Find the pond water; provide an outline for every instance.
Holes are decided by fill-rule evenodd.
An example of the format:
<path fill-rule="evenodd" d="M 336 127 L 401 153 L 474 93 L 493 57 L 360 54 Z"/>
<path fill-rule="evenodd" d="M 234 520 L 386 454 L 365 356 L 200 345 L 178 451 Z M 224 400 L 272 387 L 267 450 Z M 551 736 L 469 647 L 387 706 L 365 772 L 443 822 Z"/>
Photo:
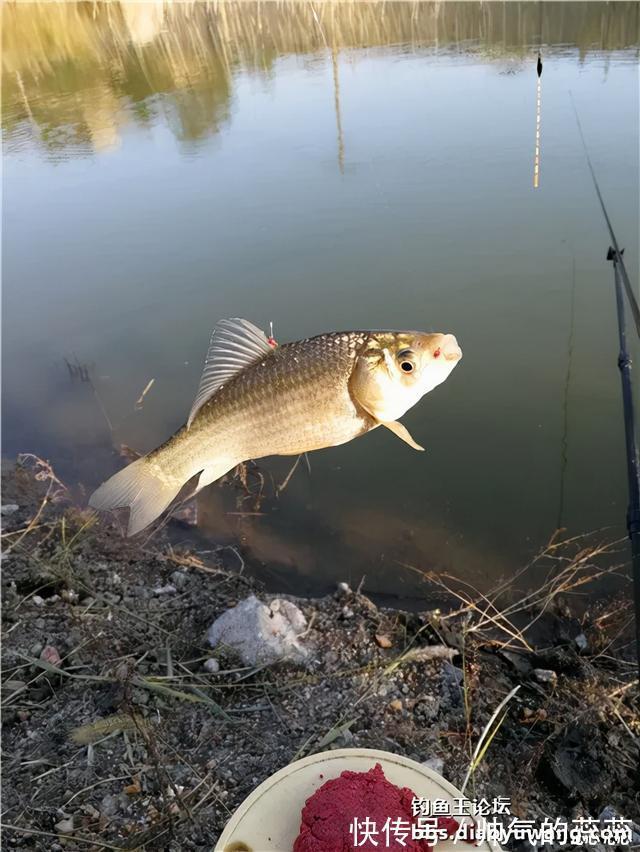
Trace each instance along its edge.
<path fill-rule="evenodd" d="M 449 570 L 484 590 L 528 561 L 560 526 L 573 535 L 608 526 L 611 538 L 624 534 L 626 484 L 612 271 L 605 258 L 609 239 L 588 173 L 571 101 L 575 104 L 633 282 L 638 280 L 638 6 L 634 3 L 203 3 L 5 4 L 3 10 L 3 456 L 29 451 L 47 457 L 64 480 L 87 493 L 122 463 L 114 447 L 149 451 L 183 423 L 195 394 L 211 328 L 220 317 L 245 316 L 284 341 L 349 328 L 414 328 L 454 332 L 465 356 L 449 379 L 408 413 L 403 421 L 428 452 L 417 454 L 384 429 L 341 447 L 311 454 L 276 498 L 273 483 L 283 483 L 294 459 L 260 461 L 265 483 L 261 502 L 233 487 L 210 486 L 199 499 L 197 529 L 175 529 L 172 535 L 203 548 L 238 538 L 272 588 L 319 592 L 344 579 L 378 594 L 420 596 L 419 569 Z M 533 182 L 539 49 L 541 54 L 539 186 Z"/>

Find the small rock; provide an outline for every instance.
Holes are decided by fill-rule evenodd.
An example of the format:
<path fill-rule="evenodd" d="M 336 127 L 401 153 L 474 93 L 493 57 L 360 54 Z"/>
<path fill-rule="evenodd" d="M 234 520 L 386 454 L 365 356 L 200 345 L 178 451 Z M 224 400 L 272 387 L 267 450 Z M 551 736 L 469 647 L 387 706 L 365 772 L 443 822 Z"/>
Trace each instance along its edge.
<path fill-rule="evenodd" d="M 33 604 L 36 606 L 41 607 L 45 605 L 45 601 L 44 600 L 41 596 L 37 595 L 33 595 L 31 599 Z"/>
<path fill-rule="evenodd" d="M 508 650 L 503 650 L 499 652 L 502 657 L 508 660 L 517 672 L 522 675 L 529 675 L 532 669 L 531 664 L 525 655 Z"/>
<path fill-rule="evenodd" d="M 342 610 L 342 617 L 346 619 L 350 619 L 354 617 L 354 612 L 350 607 L 346 606 L 344 606 Z"/>
<path fill-rule="evenodd" d="M 401 712 L 403 708 L 403 704 L 402 700 L 398 699 L 394 699 L 389 703 L 388 707 L 395 712 Z"/>
<path fill-rule="evenodd" d="M 61 596 L 64 601 L 73 604 L 77 603 L 79 596 L 77 592 L 72 589 L 64 589 Z"/>
<path fill-rule="evenodd" d="M 3 516 L 8 516 L 18 511 L 19 507 L 17 504 L 5 504 L 0 507 L 0 514 Z"/>
<path fill-rule="evenodd" d="M 584 633 L 581 633 L 573 639 L 576 646 L 580 652 L 585 652 L 588 647 L 588 641 Z"/>
<path fill-rule="evenodd" d="M 40 659 L 53 666 L 59 667 L 62 661 L 58 650 L 54 646 L 49 645 L 45 646 L 40 654 Z"/>
<path fill-rule="evenodd" d="M 426 768 L 430 769 L 438 774 L 442 775 L 444 768 L 444 762 L 442 758 L 436 757 L 432 757 L 422 762 L 422 766 Z"/>
<path fill-rule="evenodd" d="M 347 593 L 351 592 L 351 589 L 349 585 L 345 582 L 340 582 L 337 586 L 338 590 L 343 593 Z"/>
<path fill-rule="evenodd" d="M 220 665 L 217 659 L 213 658 L 208 658 L 204 663 L 204 668 L 207 672 L 212 673 L 217 673 L 220 669 Z"/>
<path fill-rule="evenodd" d="M 176 571 L 172 573 L 170 579 L 172 584 L 179 590 L 183 588 L 187 585 L 189 579 L 188 574 L 180 570 L 176 570 Z"/>
<path fill-rule="evenodd" d="M 533 673 L 536 680 L 541 683 L 550 684 L 554 687 L 556 685 L 558 680 L 556 672 L 551 670 L 545 669 L 534 669 Z"/>
<path fill-rule="evenodd" d="M 63 834 L 68 834 L 73 832 L 74 828 L 74 821 L 72 816 L 61 820 L 55 824 L 55 828 L 58 833 Z"/>
<path fill-rule="evenodd" d="M 375 639 L 378 645 L 382 648 L 388 649 L 392 647 L 393 643 L 389 636 L 384 634 L 376 634 Z"/>
<path fill-rule="evenodd" d="M 176 594 L 177 590 L 176 586 L 172 584 L 167 584 L 160 587 L 154 588 L 154 594 L 157 595 Z"/>
<path fill-rule="evenodd" d="M 302 643 L 301 634 L 306 631 L 307 623 L 303 613 L 291 602 L 279 599 L 273 599 L 268 607 L 252 595 L 221 615 L 210 627 L 208 633 L 208 640 L 213 647 L 226 646 L 237 652 L 246 665 L 267 664 L 283 660 L 301 662 L 307 658 L 309 651 Z"/>
<path fill-rule="evenodd" d="M 96 808 L 89 804 L 81 805 L 81 811 L 96 820 L 100 818 L 100 812 Z"/>

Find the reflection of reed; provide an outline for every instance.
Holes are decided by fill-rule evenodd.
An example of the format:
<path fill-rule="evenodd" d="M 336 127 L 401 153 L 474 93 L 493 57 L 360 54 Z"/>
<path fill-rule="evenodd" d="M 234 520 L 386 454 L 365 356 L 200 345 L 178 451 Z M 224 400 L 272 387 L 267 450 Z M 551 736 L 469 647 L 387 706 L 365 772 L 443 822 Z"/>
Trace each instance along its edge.
<path fill-rule="evenodd" d="M 334 47 L 332 50 L 332 63 L 334 90 L 334 100 L 337 130 L 338 150 L 338 160 L 340 172 L 344 174 L 344 141 L 341 117 L 340 98 L 339 75 L 337 49 Z"/>
<path fill-rule="evenodd" d="M 69 140 L 89 146 L 115 144 L 119 121 L 134 119 L 149 124 L 154 110 L 151 96 L 161 94 L 169 103 L 178 137 L 189 141 L 215 131 L 227 117 L 234 71 L 239 67 L 268 74 L 279 55 L 333 52 L 336 100 L 338 100 L 337 54 L 347 49 L 406 44 L 412 49 L 473 50 L 487 56 L 528 55 L 532 44 L 540 42 L 540 3 L 405 2 L 253 2 L 169 2 L 121 3 L 115 2 L 3 4 L 3 127 L 10 132 L 17 124 L 31 119 L 41 129 L 72 127 L 57 144 L 58 134 L 45 133 L 43 145 L 67 144 Z M 546 43 L 578 48 L 581 57 L 593 50 L 629 50 L 637 56 L 638 8 L 634 2 L 580 3 L 545 3 L 544 26 Z M 93 89 L 100 92 L 100 116 L 91 115 L 95 103 Z M 120 103 L 119 118 L 109 108 L 110 97 Z M 122 114 L 123 103 L 132 107 L 127 116 Z M 343 134 L 338 108 L 339 138 Z"/>

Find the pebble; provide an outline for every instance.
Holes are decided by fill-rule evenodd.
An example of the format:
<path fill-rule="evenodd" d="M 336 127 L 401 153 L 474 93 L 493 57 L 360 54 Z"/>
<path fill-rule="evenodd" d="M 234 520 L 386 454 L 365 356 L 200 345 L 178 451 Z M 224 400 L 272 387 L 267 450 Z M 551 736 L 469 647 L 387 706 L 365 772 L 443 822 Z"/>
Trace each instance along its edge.
<path fill-rule="evenodd" d="M 69 817 L 62 820 L 55 824 L 56 831 L 61 834 L 67 834 L 73 832 L 74 828 L 74 824 L 73 817 Z"/>
<path fill-rule="evenodd" d="M 62 661 L 58 650 L 54 646 L 48 645 L 41 650 L 40 659 L 48 663 L 53 666 L 59 667 Z"/>
<path fill-rule="evenodd" d="M 177 570 L 171 574 L 170 579 L 173 585 L 178 589 L 184 588 L 187 583 L 189 578 L 187 574 L 181 571 Z"/>
<path fill-rule="evenodd" d="M 81 805 L 82 812 L 88 815 L 94 819 L 99 819 L 100 815 L 99 811 L 96 808 L 89 804 Z"/>
<path fill-rule="evenodd" d="M 16 512 L 20 507 L 16 504 L 5 504 L 0 507 L 0 514 L 3 516 L 7 516 L 12 514 Z"/>
<path fill-rule="evenodd" d="M 354 616 L 354 612 L 350 607 L 346 606 L 344 606 L 342 610 L 342 614 L 343 618 L 348 619 L 353 618 Z"/>
<path fill-rule="evenodd" d="M 177 590 L 176 586 L 172 584 L 167 584 L 160 587 L 154 588 L 154 595 L 176 594 Z"/>
<path fill-rule="evenodd" d="M 204 668 L 207 672 L 212 673 L 217 673 L 220 669 L 220 665 L 217 659 L 213 658 L 208 658 L 204 663 Z"/>
<path fill-rule="evenodd" d="M 538 682 L 543 683 L 550 684 L 554 686 L 556 685 L 558 680 L 556 672 L 552 670 L 544 669 L 534 669 L 533 672 L 535 678 Z"/>
<path fill-rule="evenodd" d="M 73 604 L 77 603 L 79 596 L 75 590 L 71 589 L 66 589 L 62 591 L 62 599 L 66 602 Z"/>
<path fill-rule="evenodd" d="M 338 590 L 344 593 L 348 593 L 352 590 L 351 589 L 348 583 L 344 582 L 340 582 L 337 586 Z"/>
<path fill-rule="evenodd" d="M 37 595 L 33 595 L 31 599 L 33 604 L 36 606 L 40 607 L 44 606 L 45 602 L 43 598 L 41 596 Z"/>
<path fill-rule="evenodd" d="M 580 652 L 586 651 L 588 646 L 588 641 L 584 633 L 580 633 L 579 635 L 574 638 L 574 642 Z"/>
<path fill-rule="evenodd" d="M 395 699 L 389 702 L 388 708 L 396 712 L 401 712 L 403 708 L 403 702 L 399 699 Z"/>

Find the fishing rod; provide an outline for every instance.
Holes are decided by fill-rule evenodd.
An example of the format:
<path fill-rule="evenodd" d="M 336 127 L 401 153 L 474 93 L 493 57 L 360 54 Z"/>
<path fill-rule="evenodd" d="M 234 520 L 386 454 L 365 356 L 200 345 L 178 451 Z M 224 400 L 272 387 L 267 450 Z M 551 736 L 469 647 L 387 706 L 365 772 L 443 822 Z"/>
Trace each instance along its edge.
<path fill-rule="evenodd" d="M 634 403 L 632 376 L 632 360 L 628 351 L 625 309 L 625 292 L 635 324 L 637 333 L 640 340 L 640 310 L 628 276 L 623 257 L 624 249 L 620 249 L 603 198 L 591 160 L 577 110 L 570 92 L 572 103 L 585 154 L 599 202 L 608 228 L 612 243 L 607 252 L 607 260 L 613 263 L 619 338 L 618 366 L 621 378 L 629 498 L 627 514 L 627 529 L 631 544 L 631 551 L 634 593 L 637 659 L 640 673 L 640 453 Z"/>

